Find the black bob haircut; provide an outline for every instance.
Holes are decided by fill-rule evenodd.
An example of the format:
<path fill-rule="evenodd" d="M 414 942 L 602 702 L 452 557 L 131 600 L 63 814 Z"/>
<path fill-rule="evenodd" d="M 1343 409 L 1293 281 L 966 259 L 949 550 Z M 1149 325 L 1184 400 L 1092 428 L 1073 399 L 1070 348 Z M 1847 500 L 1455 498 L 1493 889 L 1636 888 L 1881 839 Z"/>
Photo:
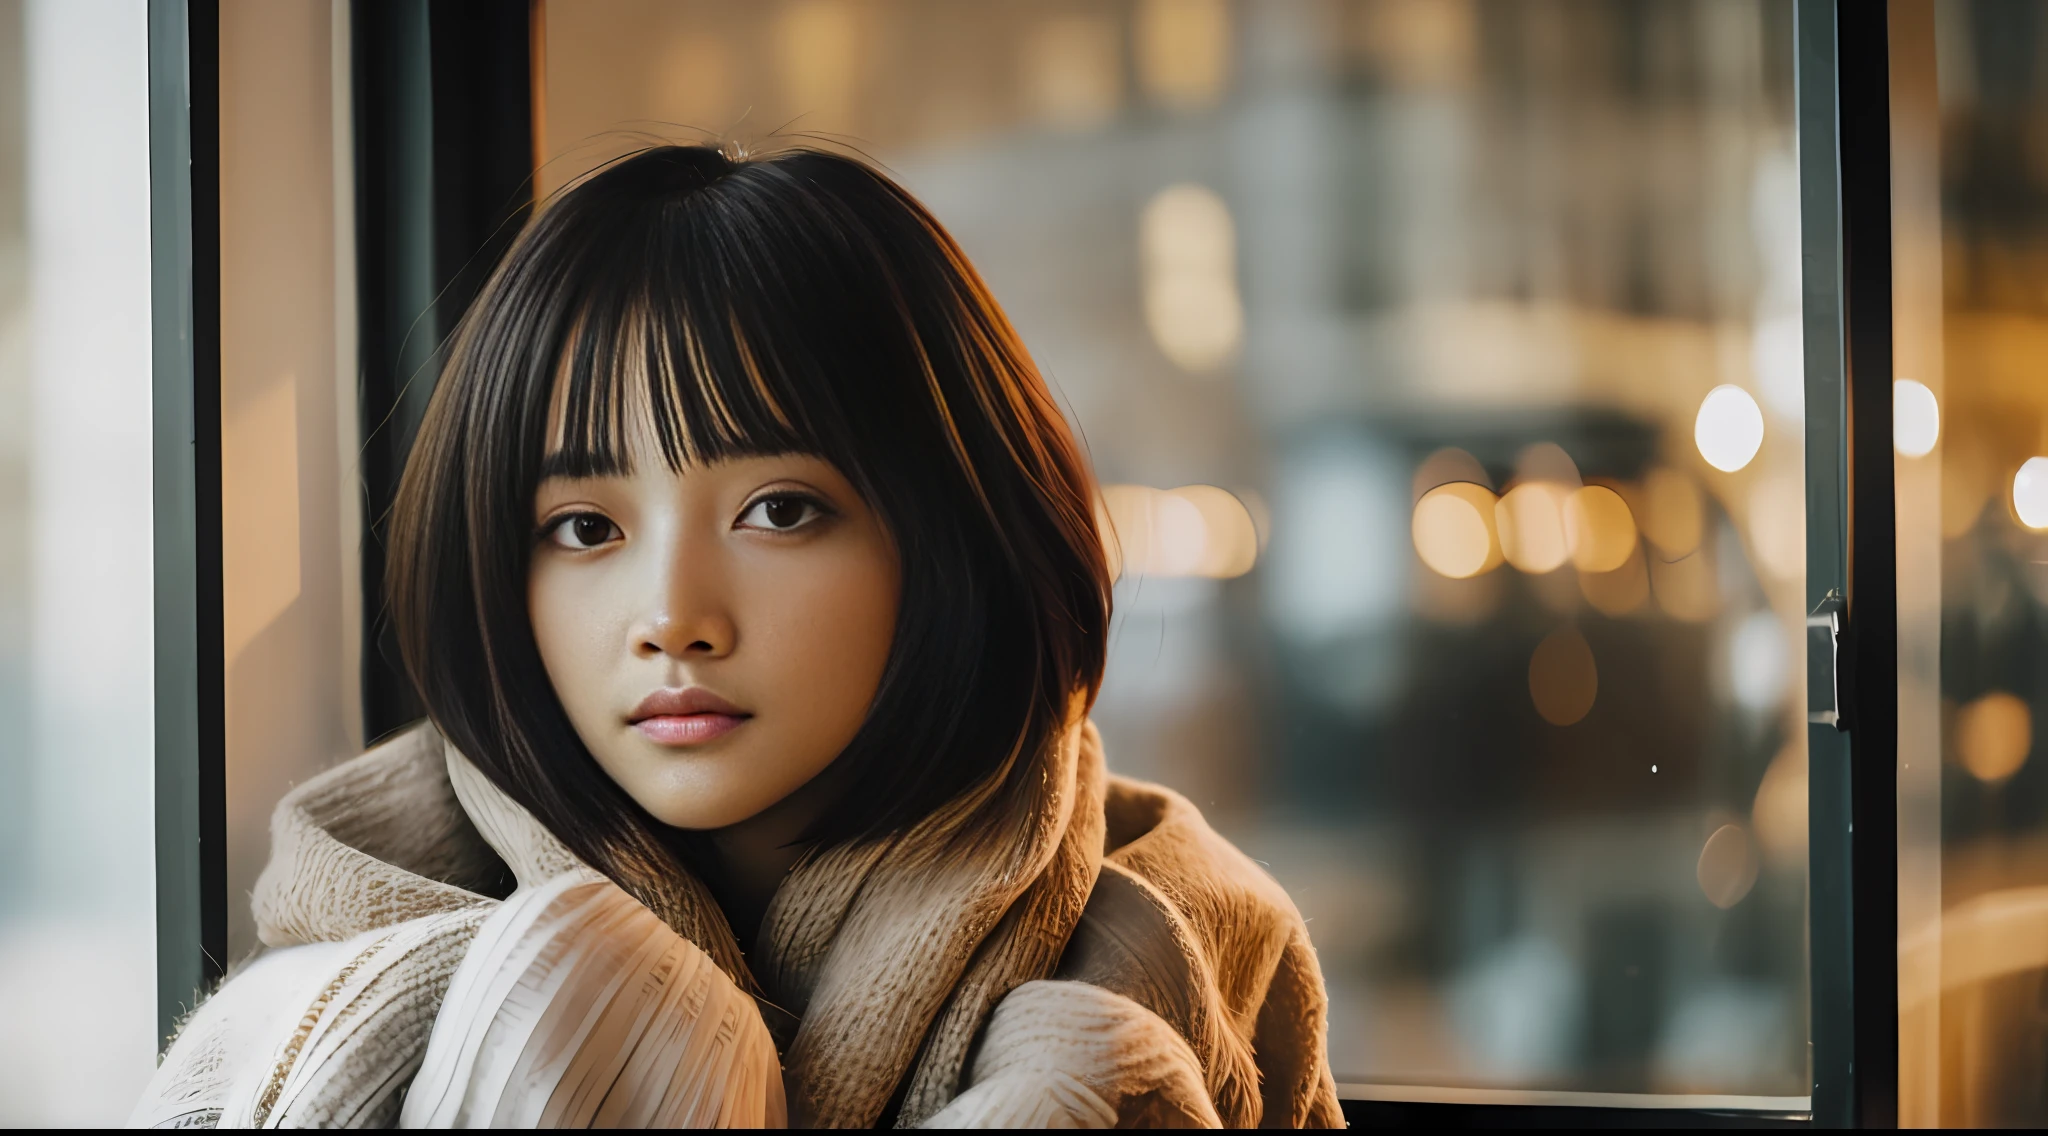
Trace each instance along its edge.
<path fill-rule="evenodd" d="M 573 476 L 623 472 L 629 415 L 649 412 L 665 459 L 675 469 L 743 455 L 806 453 L 833 463 L 876 510 L 901 556 L 902 597 L 889 660 L 864 724 L 837 762 L 850 764 L 847 795 L 807 838 L 816 847 L 895 834 L 970 791 L 989 808 L 1015 808 L 1075 709 L 1092 705 L 1104 668 L 1112 580 L 1096 523 L 1093 479 L 1072 434 L 1013 328 L 955 242 L 914 198 L 882 174 L 853 158 L 805 148 L 749 159 L 706 146 L 660 146 L 607 166 L 559 195 L 528 224 L 459 326 L 402 480 L 391 522 L 389 603 L 406 667 L 437 727 L 490 778 L 583 858 L 657 910 L 676 866 L 702 867 L 690 836 L 657 823 L 601 770 L 574 732 L 544 672 L 527 614 L 527 580 L 551 399 L 562 398 L 562 450 L 551 459 Z"/>

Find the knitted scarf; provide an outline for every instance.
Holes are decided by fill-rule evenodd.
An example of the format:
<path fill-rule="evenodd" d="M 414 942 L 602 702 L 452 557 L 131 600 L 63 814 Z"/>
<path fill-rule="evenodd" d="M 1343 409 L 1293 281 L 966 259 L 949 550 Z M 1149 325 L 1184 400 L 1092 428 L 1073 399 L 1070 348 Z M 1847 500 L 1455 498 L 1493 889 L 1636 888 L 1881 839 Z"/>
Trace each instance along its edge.
<path fill-rule="evenodd" d="M 647 907 L 758 996 L 783 1054 L 790 1123 L 803 1126 L 871 1127 L 901 1092 L 894 1124 L 910 1127 L 931 1116 L 959 1093 L 970 1046 L 997 1002 L 1019 985 L 1051 976 L 1096 883 L 1104 842 L 1104 771 L 1094 726 L 1081 722 L 1056 739 L 1020 798 L 998 804 L 992 827 L 984 796 L 964 795 L 897 837 L 824 850 L 800 863 L 773 897 L 754 956 L 745 960 L 707 887 L 687 877 L 654 891 Z M 405 1005 L 377 1011 L 379 1071 L 355 1073 L 361 1060 L 332 1059 L 333 1070 L 290 1108 L 296 1116 L 362 1116 L 377 1088 L 425 1051 L 434 1013 L 477 923 L 468 913 L 497 904 L 477 891 L 502 863 L 510 866 L 524 890 L 576 863 L 556 839 L 424 725 L 302 786 L 281 802 L 273 823 L 273 857 L 253 896 L 260 937 L 270 946 L 335 942 L 432 915 L 442 949 L 408 951 L 389 966 L 409 968 L 404 981 L 384 982 Z"/>

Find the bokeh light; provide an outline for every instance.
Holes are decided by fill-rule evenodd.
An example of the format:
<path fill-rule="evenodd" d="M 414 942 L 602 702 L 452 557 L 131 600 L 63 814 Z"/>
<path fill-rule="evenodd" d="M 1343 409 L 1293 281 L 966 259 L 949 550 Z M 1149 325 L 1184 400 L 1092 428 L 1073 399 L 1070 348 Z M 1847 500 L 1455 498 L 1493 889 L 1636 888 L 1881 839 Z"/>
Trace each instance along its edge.
<path fill-rule="evenodd" d="M 1770 863 L 1782 869 L 1801 870 L 1806 865 L 1808 820 L 1808 787 L 1806 753 L 1801 740 L 1793 740 L 1782 749 L 1767 768 L 1753 803 L 1751 817 L 1757 839 Z"/>
<path fill-rule="evenodd" d="M 1525 482 L 1513 488 L 1495 506 L 1496 527 L 1503 556 L 1517 569 L 1532 574 L 1544 574 L 1558 569 L 1568 558 L 1562 504 L 1564 495 L 1559 486 L 1548 482 Z"/>
<path fill-rule="evenodd" d="M 1802 580 L 1805 570 L 1806 542 L 1803 475 L 1793 471 L 1784 471 L 1759 480 L 1752 486 L 1748 496 L 1748 530 L 1751 547 L 1760 566 L 1773 577 L 1786 580 Z"/>
<path fill-rule="evenodd" d="M 1529 686 L 1532 700 L 1539 714 L 1552 725 L 1569 726 L 1584 718 L 1596 700 L 1598 685 L 1596 662 L 1590 646 L 1576 628 L 1567 626 L 1554 631 L 1538 644 L 1531 657 L 1529 668 Z"/>
<path fill-rule="evenodd" d="M 1232 578 L 1250 572 L 1258 556 L 1258 535 L 1249 510 L 1236 496 L 1215 486 L 1193 485 L 1166 491 L 1139 485 L 1112 485 L 1104 488 L 1097 513 L 1113 574 L 1155 577 L 1191 577 Z"/>
<path fill-rule="evenodd" d="M 1122 41 L 1115 21 L 1099 13 L 1069 13 L 1047 17 L 1027 36 L 1021 46 L 1020 70 L 1024 94 L 1040 121 L 1060 129 L 1081 130 L 1098 127 L 1115 114 L 1122 97 Z"/>
<path fill-rule="evenodd" d="M 2015 510 L 2021 522 L 2033 530 L 2048 529 L 2048 457 L 2037 456 L 2028 459 L 2016 473 L 2013 481 L 2012 498 Z"/>
<path fill-rule="evenodd" d="M 1230 492 L 1216 486 L 1198 484 L 1176 488 L 1166 495 L 1193 507 L 1200 516 L 1202 539 L 1199 553 L 1194 559 L 1193 574 L 1214 578 L 1233 578 L 1249 572 L 1256 562 L 1260 542 L 1256 522 L 1246 503 Z"/>
<path fill-rule="evenodd" d="M 1764 420 L 1755 399 L 1746 391 L 1733 385 L 1723 385 L 1712 389 L 1701 403 L 1696 419 L 1694 437 L 1700 454 L 1712 466 L 1726 473 L 1743 469 L 1756 455 L 1764 438 Z"/>
<path fill-rule="evenodd" d="M 1768 710 L 1784 699 L 1789 663 L 1785 629 L 1776 615 L 1769 611 L 1758 611 L 1745 618 L 1738 626 L 1730 641 L 1727 658 L 1731 688 L 1739 704 L 1754 711 Z"/>
<path fill-rule="evenodd" d="M 1461 580 L 1487 572 L 1501 563 L 1501 551 L 1495 528 L 1495 498 L 1486 488 L 1467 482 L 1454 482 L 1429 489 L 1414 508 L 1411 531 L 1417 554 L 1436 574 Z"/>
<path fill-rule="evenodd" d="M 1956 753 L 1962 765 L 1981 782 L 1996 783 L 2008 779 L 2024 765 L 2030 753 L 2032 741 L 2030 710 L 2025 702 L 2011 693 L 1993 690 L 1962 707 L 1956 722 Z"/>
<path fill-rule="evenodd" d="M 1935 395 L 1927 386 L 1913 379 L 1897 379 L 1894 384 L 1894 442 L 1897 452 L 1907 457 L 1915 458 L 1924 456 L 1932 451 L 1939 437 L 1939 406 Z"/>
<path fill-rule="evenodd" d="M 1212 371 L 1234 357 L 1242 339 L 1244 315 L 1235 279 L 1235 229 L 1228 207 L 1212 189 L 1194 184 L 1179 184 L 1160 190 L 1144 208 L 1140 226 L 1146 323 L 1162 353 L 1187 372 Z"/>
<path fill-rule="evenodd" d="M 1204 558 L 1207 534 L 1200 510 L 1183 497 L 1169 493 L 1156 493 L 1149 496 L 1151 527 L 1150 558 L 1147 574 L 1158 576 L 1187 576 L 1196 574 Z"/>
<path fill-rule="evenodd" d="M 1760 865 L 1750 835 L 1738 824 L 1723 824 L 1710 835 L 1702 848 L 1696 867 L 1697 881 L 1706 898 L 1721 909 L 1731 908 L 1748 895 L 1757 880 Z"/>
<path fill-rule="evenodd" d="M 1796 424 L 1803 421 L 1804 398 L 1803 351 L 1803 327 L 1801 317 L 1796 310 L 1758 319 L 1753 331 L 1751 362 L 1764 403 L 1780 420 Z M 1797 243 L 1794 232 L 1795 261 Z"/>
<path fill-rule="evenodd" d="M 1211 105 L 1220 97 L 1229 78 L 1231 54 L 1230 15 L 1224 0 L 1143 0 L 1136 11 L 1134 57 L 1138 78 L 1147 95 L 1174 108 L 1190 109 Z"/>
<path fill-rule="evenodd" d="M 1625 564 L 1637 546 L 1637 530 L 1629 507 L 1620 495 L 1607 486 L 1591 485 L 1578 488 L 1567 498 L 1564 513 L 1565 531 L 1572 561 L 1581 572 L 1613 572 Z"/>
<path fill-rule="evenodd" d="M 1644 535 L 1667 560 L 1687 556 L 1699 547 L 1704 529 L 1704 512 L 1698 487 L 1691 477 L 1675 469 L 1660 467 L 1651 470 L 1644 480 L 1641 494 L 1645 507 L 1638 511 L 1638 520 Z"/>

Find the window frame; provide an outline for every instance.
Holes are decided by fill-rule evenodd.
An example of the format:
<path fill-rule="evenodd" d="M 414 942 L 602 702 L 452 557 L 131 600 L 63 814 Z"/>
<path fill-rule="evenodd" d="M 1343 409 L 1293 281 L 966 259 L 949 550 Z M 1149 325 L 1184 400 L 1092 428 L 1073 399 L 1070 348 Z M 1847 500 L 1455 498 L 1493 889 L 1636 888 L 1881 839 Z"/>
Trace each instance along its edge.
<path fill-rule="evenodd" d="M 1893 4 L 1842 4 L 1837 0 L 1796 0 L 1794 37 L 1800 174 L 1807 440 L 1807 604 L 1815 617 L 1845 603 L 1832 652 L 1832 707 L 1809 707 L 1809 966 L 1814 1124 L 1825 1127 L 1896 1127 L 1898 1066 L 1897 889 L 1898 642 L 1893 414 L 1889 21 Z M 1812 721 L 1824 708 L 1835 711 L 1835 722 Z"/>
<path fill-rule="evenodd" d="M 1897 596 L 1891 427 L 1892 333 L 1888 18 L 1892 5 L 1794 0 L 1795 111 L 1799 141 L 1806 405 L 1807 602 L 1822 630 L 1811 664 L 1819 720 L 1809 725 L 1811 1112 L 1361 1100 L 1344 1100 L 1346 1120 L 1369 1125 L 1648 1127 L 1894 1127 L 1897 1117 Z M 149 0 L 153 361 L 157 891 L 159 1022 L 164 1039 L 224 972 L 227 923 L 221 561 L 218 0 Z M 495 170 L 532 163 L 531 142 L 503 129 L 448 129 L 452 90 L 469 117 L 517 104 L 529 135 L 541 41 L 532 31 L 543 0 L 500 10 L 487 34 L 431 36 L 431 28 L 460 17 L 446 0 L 395 0 L 387 5 L 353 4 L 361 382 L 366 517 L 382 517 L 431 386 L 441 340 L 532 202 L 530 176 L 507 198 L 502 176 L 452 190 L 433 170 Z M 387 733 L 405 714 L 402 677 L 381 622 L 381 604 L 365 603 L 365 737 Z M 363 587 L 372 596 L 381 581 L 381 541 L 365 539 Z M 394 297 L 430 314 L 424 330 L 394 316 Z M 437 251 L 430 257 L 395 255 L 420 240 Z M 1847 604 L 1831 643 L 1828 611 Z"/>
<path fill-rule="evenodd" d="M 159 1045 L 167 1044 L 178 1024 L 226 972 L 228 901 L 226 878 L 225 679 L 222 577 L 218 17 L 217 0 L 148 0 L 150 239 L 151 272 L 156 904 Z"/>

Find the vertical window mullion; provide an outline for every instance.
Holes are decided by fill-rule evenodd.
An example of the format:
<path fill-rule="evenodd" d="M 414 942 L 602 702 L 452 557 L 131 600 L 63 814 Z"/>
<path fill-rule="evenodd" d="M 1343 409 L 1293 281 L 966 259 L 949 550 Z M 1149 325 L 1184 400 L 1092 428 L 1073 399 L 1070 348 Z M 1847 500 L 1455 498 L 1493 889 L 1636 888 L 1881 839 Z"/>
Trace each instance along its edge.
<path fill-rule="evenodd" d="M 1847 601 L 1838 645 L 1809 637 L 1810 664 L 1827 673 L 1816 684 L 1809 733 L 1810 965 L 1815 1123 L 1825 1126 L 1889 1126 L 1895 1122 L 1897 1067 L 1896 851 L 1897 651 L 1895 532 L 1891 423 L 1891 235 L 1888 76 L 1884 6 L 1839 6 L 1831 0 L 1799 0 L 1796 18 L 1804 292 L 1809 612 L 1819 628 Z"/>
<path fill-rule="evenodd" d="M 223 973 L 226 953 L 226 894 L 219 349 L 218 99 L 218 18 L 216 0 L 150 0 L 149 9 L 154 605 L 155 681 L 155 787 L 159 1035 L 162 1040 Z"/>

